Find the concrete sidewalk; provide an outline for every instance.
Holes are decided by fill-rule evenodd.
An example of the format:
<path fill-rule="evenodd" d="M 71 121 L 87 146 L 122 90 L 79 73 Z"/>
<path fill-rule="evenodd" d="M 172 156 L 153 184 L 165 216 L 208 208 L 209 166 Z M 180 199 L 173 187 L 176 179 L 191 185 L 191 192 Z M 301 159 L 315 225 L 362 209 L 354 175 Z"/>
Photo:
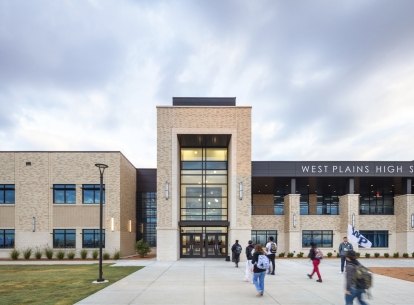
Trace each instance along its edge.
<path fill-rule="evenodd" d="M 253 284 L 243 281 L 244 273 L 244 263 L 239 264 L 243 268 L 235 268 L 233 263 L 215 259 L 182 259 L 176 262 L 139 261 L 135 262 L 131 261 L 118 262 L 117 265 L 146 264 L 146 267 L 109 286 L 77 303 L 77 305 L 115 305 L 132 304 L 149 305 L 153 304 L 162 305 L 233 305 L 272 304 L 295 305 L 303 304 L 334 305 L 344 304 L 344 276 L 338 273 L 340 263 L 339 259 L 324 259 L 320 266 L 323 284 L 307 278 L 306 274 L 312 270 L 310 261 L 306 259 L 282 259 L 276 260 L 276 276 L 265 275 L 265 292 L 263 297 L 257 297 Z M 367 301 L 370 305 L 414 305 L 414 283 L 378 275 L 374 275 L 374 286 L 372 290 L 373 299 Z M 414 259 L 360 259 L 362 263 L 367 266 L 385 267 L 390 266 L 413 267 Z"/>

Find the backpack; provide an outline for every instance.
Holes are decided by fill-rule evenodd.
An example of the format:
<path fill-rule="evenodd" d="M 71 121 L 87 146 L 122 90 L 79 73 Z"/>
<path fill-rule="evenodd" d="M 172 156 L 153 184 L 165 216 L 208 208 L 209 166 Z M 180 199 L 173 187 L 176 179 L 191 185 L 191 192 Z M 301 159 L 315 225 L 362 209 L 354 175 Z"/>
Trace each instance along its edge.
<path fill-rule="evenodd" d="M 235 248 L 235 253 L 240 254 L 242 251 L 242 247 L 239 245 L 238 244 Z"/>
<path fill-rule="evenodd" d="M 268 269 L 270 265 L 270 263 L 268 257 L 265 255 L 261 254 L 259 255 L 258 255 L 257 268 L 262 269 Z"/>
<path fill-rule="evenodd" d="M 318 247 L 315 251 L 315 258 L 320 259 L 324 258 L 323 257 L 323 253 Z"/>
<path fill-rule="evenodd" d="M 272 241 L 270 250 L 271 254 L 276 254 L 277 250 L 277 246 L 275 242 L 273 242 Z"/>
<path fill-rule="evenodd" d="M 373 281 L 372 273 L 370 270 L 361 264 L 357 264 L 355 272 L 353 279 L 353 283 L 355 283 L 357 288 L 364 289 L 368 289 L 373 286 L 372 285 L 372 279 Z"/>

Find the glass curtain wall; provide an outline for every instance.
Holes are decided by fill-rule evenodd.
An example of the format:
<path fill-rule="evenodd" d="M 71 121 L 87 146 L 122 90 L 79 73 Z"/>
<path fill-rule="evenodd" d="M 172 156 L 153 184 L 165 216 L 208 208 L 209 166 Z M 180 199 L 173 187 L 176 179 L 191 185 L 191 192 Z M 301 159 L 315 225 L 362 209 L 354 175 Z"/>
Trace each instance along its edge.
<path fill-rule="evenodd" d="M 228 176 L 228 153 L 227 148 L 181 148 L 181 208 L 180 219 L 184 221 L 227 221 L 227 202 L 228 196 L 227 192 Z"/>

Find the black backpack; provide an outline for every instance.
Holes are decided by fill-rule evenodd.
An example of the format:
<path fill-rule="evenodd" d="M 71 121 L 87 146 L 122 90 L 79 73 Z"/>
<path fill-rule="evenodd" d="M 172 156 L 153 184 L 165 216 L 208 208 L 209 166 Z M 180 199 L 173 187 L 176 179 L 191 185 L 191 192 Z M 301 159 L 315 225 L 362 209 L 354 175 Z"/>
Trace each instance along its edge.
<path fill-rule="evenodd" d="M 277 250 L 277 246 L 275 242 L 272 242 L 271 245 L 270 250 L 271 254 L 276 254 Z"/>
<path fill-rule="evenodd" d="M 240 254 L 242 251 L 242 247 L 240 245 L 236 245 L 235 249 L 235 253 Z"/>

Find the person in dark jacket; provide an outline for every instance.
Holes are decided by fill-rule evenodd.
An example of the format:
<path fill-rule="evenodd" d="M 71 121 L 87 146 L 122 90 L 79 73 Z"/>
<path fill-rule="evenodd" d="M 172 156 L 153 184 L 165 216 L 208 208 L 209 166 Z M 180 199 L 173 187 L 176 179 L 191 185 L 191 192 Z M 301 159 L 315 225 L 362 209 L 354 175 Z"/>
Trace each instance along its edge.
<path fill-rule="evenodd" d="M 232 253 L 232 260 L 235 264 L 235 268 L 236 266 L 238 269 L 238 264 L 240 260 L 240 255 L 242 251 L 242 249 L 241 244 L 240 246 L 238 239 L 237 241 L 236 239 L 235 244 L 233 244 L 231 249 Z"/>
<path fill-rule="evenodd" d="M 264 290 L 264 280 L 266 272 L 266 269 L 262 269 L 257 266 L 257 264 L 259 260 L 259 255 L 263 255 L 267 258 L 266 254 L 263 250 L 262 245 L 258 244 L 256 244 L 253 255 L 252 259 L 253 269 L 253 283 L 255 286 L 258 293 L 257 296 L 263 296 Z"/>
<path fill-rule="evenodd" d="M 365 289 L 358 287 L 358 284 L 355 278 L 356 267 L 360 264 L 356 258 L 356 253 L 352 250 L 348 250 L 346 256 L 347 261 L 346 266 L 346 280 L 345 295 L 345 299 L 346 305 L 352 305 L 356 297 L 361 305 L 369 305 L 362 299 L 362 295 L 365 293 Z"/>
<path fill-rule="evenodd" d="M 253 273 L 252 271 L 253 267 L 251 261 L 253 256 L 252 253 L 253 249 L 254 251 L 254 246 L 252 241 L 250 239 L 248 242 L 248 245 L 245 250 L 246 258 L 246 264 L 245 277 L 245 281 L 253 283 Z"/>
<path fill-rule="evenodd" d="M 313 270 L 311 274 L 307 274 L 310 280 L 314 274 L 315 273 L 317 274 L 318 278 L 317 282 L 318 282 L 322 283 L 322 279 L 319 271 L 319 267 L 321 257 L 318 257 L 318 249 L 316 243 L 312 242 L 311 243 L 311 248 L 309 252 L 308 256 L 312 262 L 313 266 Z"/>
<path fill-rule="evenodd" d="M 343 237 L 343 241 L 339 246 L 338 251 L 341 258 L 341 269 L 340 273 L 342 273 L 344 272 L 344 268 L 346 261 L 346 256 L 347 252 L 353 250 L 353 247 L 351 243 L 349 243 L 347 237 Z"/>

